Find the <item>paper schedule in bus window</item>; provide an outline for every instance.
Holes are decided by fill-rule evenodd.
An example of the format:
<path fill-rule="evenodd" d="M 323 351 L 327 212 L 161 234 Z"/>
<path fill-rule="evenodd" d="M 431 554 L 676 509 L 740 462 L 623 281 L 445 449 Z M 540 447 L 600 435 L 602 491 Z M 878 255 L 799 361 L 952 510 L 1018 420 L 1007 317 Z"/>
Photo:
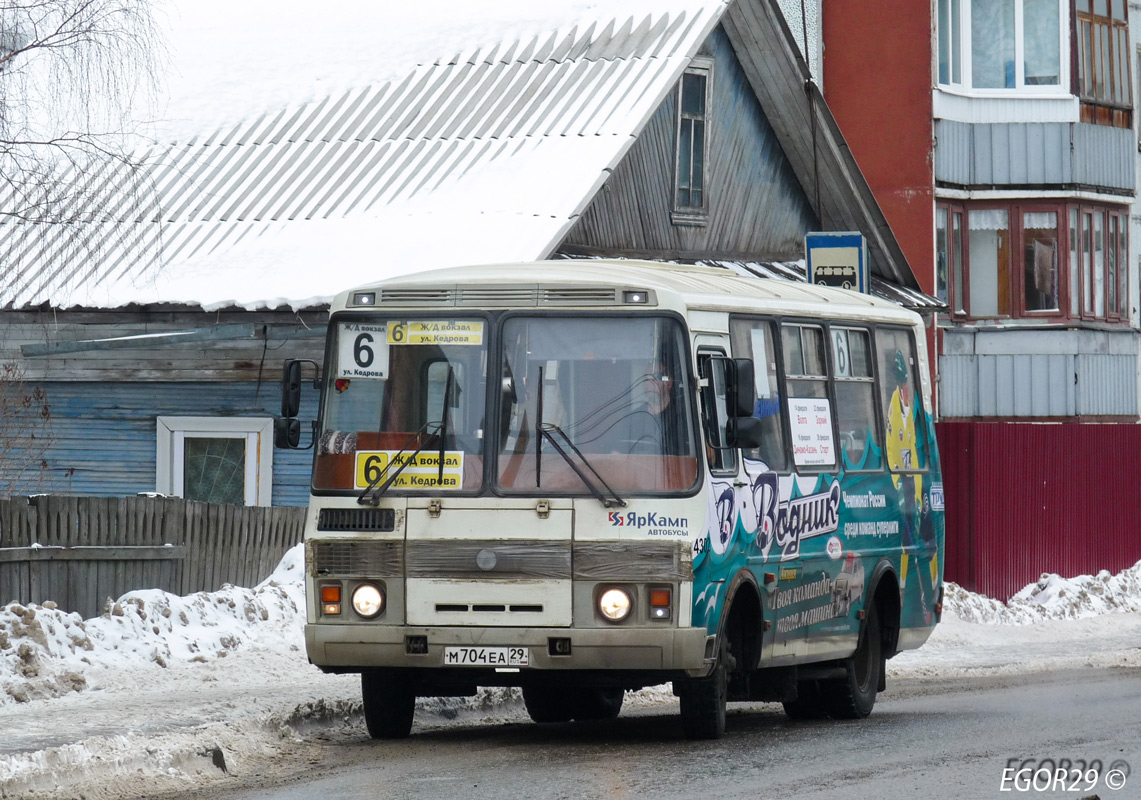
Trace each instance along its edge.
<path fill-rule="evenodd" d="M 835 452 L 832 431 L 831 411 L 829 401 L 821 398 L 789 398 L 789 408 L 790 428 L 792 437 L 794 460 L 797 466 L 829 466 L 835 464 Z"/>

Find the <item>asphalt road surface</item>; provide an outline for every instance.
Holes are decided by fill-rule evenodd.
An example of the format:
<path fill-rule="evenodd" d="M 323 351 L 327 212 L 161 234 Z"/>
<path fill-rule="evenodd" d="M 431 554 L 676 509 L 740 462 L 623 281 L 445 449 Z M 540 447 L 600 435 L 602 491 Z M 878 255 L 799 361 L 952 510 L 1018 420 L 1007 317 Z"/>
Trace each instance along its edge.
<path fill-rule="evenodd" d="M 316 742 L 308 759 L 275 776 L 264 775 L 243 789 L 201 793 L 202 800 L 304 800 L 323 797 L 344 800 L 503 798 L 538 800 L 542 798 L 609 798 L 646 800 L 720 798 L 809 798 L 813 800 L 946 800 L 1026 797 L 1141 798 L 1141 669 L 1090 670 L 948 681 L 894 681 L 865 721 L 790 722 L 778 704 L 731 704 L 728 736 L 716 742 L 685 741 L 675 705 L 625 710 L 619 719 L 607 723 L 542 725 L 519 721 L 461 722 L 426 730 L 416 728 L 408 741 L 373 742 L 359 729 L 348 730 Z"/>

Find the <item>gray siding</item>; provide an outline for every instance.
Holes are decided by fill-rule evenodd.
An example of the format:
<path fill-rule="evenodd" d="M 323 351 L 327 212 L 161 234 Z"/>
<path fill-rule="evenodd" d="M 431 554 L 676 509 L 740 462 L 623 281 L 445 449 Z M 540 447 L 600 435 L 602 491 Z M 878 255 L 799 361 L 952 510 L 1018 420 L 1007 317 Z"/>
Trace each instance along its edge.
<path fill-rule="evenodd" d="M 128 496 L 156 490 L 156 417 L 160 415 L 273 417 L 280 413 L 279 383 L 124 383 L 54 382 L 43 384 L 51 407 L 53 443 L 46 456 L 47 469 L 35 485 L 9 487 L 10 494 L 41 492 L 86 496 Z M 303 505 L 307 503 L 312 451 L 274 451 L 272 505 Z M 316 417 L 317 393 L 310 382 L 303 383 L 304 398 L 300 418 L 306 421 Z M 302 440 L 308 442 L 307 425 Z"/>
<path fill-rule="evenodd" d="M 705 227 L 672 225 L 670 218 L 675 164 L 676 91 L 672 91 L 563 243 L 567 245 L 608 252 L 631 253 L 654 251 L 666 255 L 701 257 L 747 255 L 754 259 L 773 260 L 803 257 L 803 235 L 817 226 L 810 205 L 723 32 L 719 27 L 708 40 L 715 61 L 710 109 L 706 177 L 709 214 Z"/>
<path fill-rule="evenodd" d="M 939 415 L 944 418 L 1001 417 L 1138 416 L 1138 335 L 1134 332 L 1076 331 L 945 331 L 944 351 L 939 360 Z"/>
<path fill-rule="evenodd" d="M 971 124 L 936 119 L 935 176 L 937 181 L 956 185 L 971 186 L 1079 185 L 1112 191 L 1133 191 L 1135 142 L 1132 130 L 1078 123 L 1015 123 Z"/>
<path fill-rule="evenodd" d="M 0 363 L 19 362 L 29 381 L 252 381 L 278 381 L 285 358 L 305 358 L 322 361 L 327 312 L 258 312 L 62 311 L 28 312 L 0 311 Z M 243 338 L 231 332 L 231 338 L 187 342 L 167 341 L 158 346 L 143 346 L 139 341 L 122 343 L 130 346 L 106 350 L 106 345 L 93 344 L 89 349 L 38 356 L 23 357 L 22 345 L 70 345 L 78 342 L 189 331 L 204 335 L 219 331 L 240 329 L 248 332 Z"/>

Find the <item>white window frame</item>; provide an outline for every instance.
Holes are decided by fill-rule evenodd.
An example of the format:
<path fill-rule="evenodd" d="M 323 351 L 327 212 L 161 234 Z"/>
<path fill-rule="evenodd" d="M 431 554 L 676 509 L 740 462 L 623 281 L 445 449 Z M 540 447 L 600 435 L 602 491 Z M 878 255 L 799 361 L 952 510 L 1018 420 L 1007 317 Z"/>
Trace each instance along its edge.
<path fill-rule="evenodd" d="M 960 0 L 960 22 L 961 50 L 959 54 L 962 83 L 939 83 L 938 62 L 939 28 L 944 22 L 936 12 L 934 67 L 935 84 L 941 91 L 973 97 L 1040 98 L 1071 97 L 1071 42 L 1070 29 L 1071 21 L 1069 0 L 1057 0 L 1059 8 L 1059 82 L 1057 86 L 1024 85 L 1025 76 L 1024 41 L 1024 13 L 1022 0 L 1016 0 L 1014 8 L 1015 44 L 1015 88 L 973 88 L 973 76 L 971 23 L 972 17 L 972 0 Z"/>
<path fill-rule="evenodd" d="M 156 492 L 170 496 L 184 497 L 184 475 L 185 441 L 188 434 L 192 438 L 239 438 L 244 435 L 246 442 L 244 501 L 245 506 L 271 506 L 272 500 L 273 418 L 235 417 L 159 416 L 156 420 Z"/>

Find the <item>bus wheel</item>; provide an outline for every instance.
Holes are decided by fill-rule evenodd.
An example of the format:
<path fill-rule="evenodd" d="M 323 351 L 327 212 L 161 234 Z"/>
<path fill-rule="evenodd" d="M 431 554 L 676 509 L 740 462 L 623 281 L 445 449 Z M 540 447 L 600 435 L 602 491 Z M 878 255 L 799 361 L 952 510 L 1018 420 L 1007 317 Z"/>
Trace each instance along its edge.
<path fill-rule="evenodd" d="M 712 673 L 704 678 L 686 680 L 680 687 L 679 698 L 683 729 L 686 737 L 690 739 L 716 739 L 722 737 L 726 727 L 726 707 L 729 677 L 736 663 L 731 652 L 728 633 L 721 636 L 718 659 Z"/>
<path fill-rule="evenodd" d="M 862 639 L 855 653 L 845 663 L 846 677 L 819 682 L 829 716 L 839 719 L 858 719 L 866 717 L 871 713 L 876 700 L 879 683 L 884 667 L 882 635 L 877 606 L 873 602 L 867 606 L 867 615 Z"/>
<path fill-rule="evenodd" d="M 409 737 L 413 721 L 416 695 L 407 676 L 395 671 L 385 672 L 361 672 L 363 706 L 366 725 L 370 737 L 374 739 L 396 739 Z"/>
<path fill-rule="evenodd" d="M 623 688 L 607 687 L 587 688 L 576 694 L 573 716 L 576 721 L 612 720 L 618 717 L 622 707 L 624 698 L 624 692 Z"/>
<path fill-rule="evenodd" d="M 573 705 L 574 695 L 568 690 L 542 686 L 523 686 L 522 693 L 524 703 L 530 717 L 535 723 L 561 723 L 571 721 L 573 714 Z"/>
<path fill-rule="evenodd" d="M 797 699 L 783 703 L 783 707 L 787 716 L 793 720 L 817 720 L 826 718 L 828 714 L 817 681 L 798 681 L 797 686 Z"/>

